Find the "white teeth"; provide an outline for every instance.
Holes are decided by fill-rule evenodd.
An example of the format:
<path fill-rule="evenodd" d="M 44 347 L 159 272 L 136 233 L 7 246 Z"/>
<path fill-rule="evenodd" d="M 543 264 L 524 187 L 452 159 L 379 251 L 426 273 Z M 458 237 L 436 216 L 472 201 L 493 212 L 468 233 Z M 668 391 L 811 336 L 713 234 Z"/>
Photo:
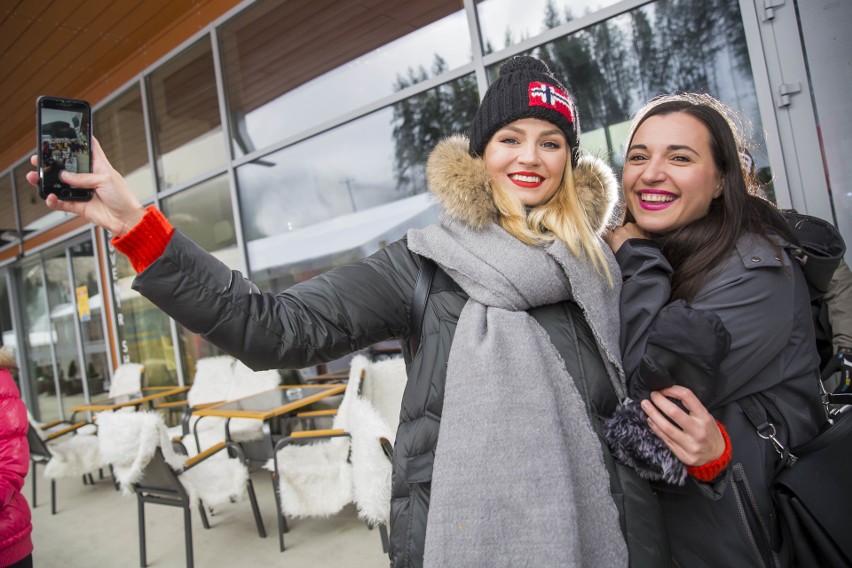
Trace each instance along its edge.
<path fill-rule="evenodd" d="M 543 178 L 538 176 L 518 175 L 511 175 L 510 178 L 514 180 L 532 183 L 540 182 Z"/>
<path fill-rule="evenodd" d="M 645 202 L 670 202 L 674 200 L 676 196 L 666 194 L 644 193 L 640 193 L 640 199 Z"/>

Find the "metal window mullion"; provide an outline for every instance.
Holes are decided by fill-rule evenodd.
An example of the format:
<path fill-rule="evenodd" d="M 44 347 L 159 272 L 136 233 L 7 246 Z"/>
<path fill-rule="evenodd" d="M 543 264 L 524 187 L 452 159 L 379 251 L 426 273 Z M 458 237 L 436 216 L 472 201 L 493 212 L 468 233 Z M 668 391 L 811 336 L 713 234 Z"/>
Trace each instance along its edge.
<path fill-rule="evenodd" d="M 764 51 L 762 37 L 763 33 L 757 11 L 756 3 L 762 0 L 739 0 L 740 9 L 755 89 L 756 99 L 765 137 L 766 148 L 773 176 L 773 187 L 777 203 L 781 208 L 790 208 L 792 204 L 789 184 L 786 172 L 778 122 L 775 112 L 768 64 Z M 766 31 L 771 34 L 771 30 Z"/>
<path fill-rule="evenodd" d="M 76 292 L 76 283 L 71 251 L 73 244 L 70 244 L 65 247 L 65 258 L 69 281 L 69 291 L 73 308 L 71 317 L 74 323 L 73 327 L 75 335 L 75 340 L 77 351 L 77 359 L 79 364 L 83 389 L 84 399 L 87 403 L 91 402 L 91 395 L 89 391 L 87 367 L 84 350 L 83 341 L 82 325 L 79 316 L 79 307 Z"/>
<path fill-rule="evenodd" d="M 23 245 L 23 221 L 21 215 L 17 191 L 17 183 L 14 174 L 14 169 L 9 173 L 11 185 L 12 199 L 12 204 L 17 231 L 17 238 L 18 256 L 22 256 L 24 252 Z"/>
<path fill-rule="evenodd" d="M 472 57 L 478 89 L 481 100 L 483 98 L 488 86 L 488 81 L 484 63 L 483 40 L 476 7 L 476 0 L 463 0 L 464 8 L 466 14 L 471 42 Z"/>
<path fill-rule="evenodd" d="M 185 374 L 183 367 L 183 360 L 180 345 L 180 339 L 178 325 L 176 321 L 170 317 L 168 318 L 173 346 L 173 351 L 175 359 L 175 366 L 177 375 L 178 385 L 182 386 L 186 386 Z"/>
<path fill-rule="evenodd" d="M 108 274 L 100 274 L 99 286 L 105 281 L 107 282 L 106 289 L 100 291 L 102 302 L 101 324 L 105 344 L 109 344 L 112 337 L 112 344 L 117 348 L 118 344 L 116 340 L 118 336 L 117 315 L 115 307 L 112 273 L 113 268 L 110 259 L 108 242 L 105 236 L 105 229 L 92 225 L 92 241 L 98 245 L 95 250 L 101 250 L 105 258 L 98 258 L 97 265 L 100 272 L 100 266 L 107 266 Z M 108 363 L 107 375 L 112 382 L 113 370 L 118 365 L 113 356 L 113 352 L 118 353 L 112 349 L 105 349 Z M 111 306 L 112 318 L 106 318 L 106 305 Z M 109 319 L 115 332 L 114 336 L 110 335 Z"/>
<path fill-rule="evenodd" d="M 237 242 L 237 248 L 241 257 L 243 267 L 248 275 L 249 267 L 247 245 L 243 232 L 241 204 L 237 188 L 233 154 L 229 106 L 225 84 L 224 72 L 218 37 L 218 29 L 214 27 L 211 31 L 211 40 L 216 86 L 220 111 L 220 118 L 226 146 L 227 166 L 226 172 L 230 194 L 235 235 Z"/>
<path fill-rule="evenodd" d="M 151 182 L 153 191 L 152 200 L 154 205 L 158 208 L 160 207 L 159 192 L 159 175 L 157 161 L 155 156 L 153 127 L 151 119 L 151 112 L 149 103 L 147 79 L 150 73 L 141 75 L 139 82 L 139 86 L 142 105 L 144 131 L 146 136 L 146 146 L 151 173 Z"/>

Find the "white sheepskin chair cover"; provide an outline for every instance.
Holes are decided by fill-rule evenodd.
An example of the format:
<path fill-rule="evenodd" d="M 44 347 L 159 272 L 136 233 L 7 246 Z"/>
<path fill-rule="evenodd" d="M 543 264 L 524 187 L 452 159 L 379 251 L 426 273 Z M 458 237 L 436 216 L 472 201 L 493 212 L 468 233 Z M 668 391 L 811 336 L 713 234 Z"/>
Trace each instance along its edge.
<path fill-rule="evenodd" d="M 141 392 L 142 386 L 142 377 L 144 366 L 137 363 L 125 363 L 118 366 L 114 372 L 110 384 L 108 397 L 115 398 L 120 396 L 131 395 Z"/>
<path fill-rule="evenodd" d="M 407 374 L 404 359 L 398 357 L 377 361 L 371 363 L 361 390 L 361 396 L 369 400 L 372 405 L 390 428 L 394 435 L 398 427 L 402 398 L 407 382 Z"/>
<path fill-rule="evenodd" d="M 190 406 L 196 406 L 202 404 L 225 401 L 228 393 L 233 375 L 233 367 L 236 359 L 229 356 L 202 357 L 196 361 L 196 368 L 192 384 L 187 394 L 187 401 Z"/>
<path fill-rule="evenodd" d="M 349 460 L 350 440 L 347 436 L 319 441 L 311 444 L 285 446 L 278 453 L 280 504 L 283 512 L 288 516 L 296 518 L 313 516 L 326 517 L 337 513 L 353 500 L 352 465 Z M 360 385 L 360 373 L 367 359 L 361 356 L 362 361 L 353 360 L 348 384 L 339 408 L 331 428 L 347 430 L 349 411 L 357 397 Z M 264 467 L 274 472 L 274 462 L 270 459 Z"/>
<path fill-rule="evenodd" d="M 275 388 L 280 384 L 280 376 L 277 370 L 253 371 L 241 362 L 229 356 L 200 358 L 196 365 L 196 371 L 194 382 L 187 395 L 188 404 L 192 406 L 206 403 L 235 400 Z M 225 439 L 225 419 L 217 417 L 192 417 L 190 421 L 190 433 L 196 428 L 201 451 Z M 231 419 L 228 428 L 232 441 L 243 442 L 258 440 L 263 437 L 262 421 L 242 418 Z M 194 455 L 200 452 L 191 433 L 182 440 L 189 454 Z M 173 438 L 182 436 L 182 425 L 169 428 L 169 435 Z"/>
<path fill-rule="evenodd" d="M 236 361 L 233 368 L 234 378 L 231 383 L 226 400 L 233 401 L 276 388 L 280 384 L 281 376 L 277 370 L 253 371 L 242 362 Z M 250 419 L 230 419 L 229 430 L 232 440 L 241 442 L 261 439 L 263 435 L 262 428 L 262 421 Z"/>
<path fill-rule="evenodd" d="M 52 456 L 45 466 L 44 473 L 45 477 L 54 478 L 80 476 L 94 472 L 106 465 L 99 451 L 98 440 L 96 436 L 88 435 L 73 435 L 69 435 L 47 444 Z"/>
<path fill-rule="evenodd" d="M 305 446 L 289 446 L 278 452 L 282 511 L 291 516 L 326 516 L 337 513 L 348 503 L 354 501 L 360 517 L 372 525 L 389 523 L 392 465 L 385 455 L 380 442 L 381 437 L 393 442 L 398 425 L 401 401 L 407 378 L 404 360 L 394 359 L 372 362 L 366 356 L 358 355 L 351 360 L 349 382 L 332 428 L 347 430 L 351 438 L 336 438 Z M 271 459 L 266 467 L 273 469 Z M 361 382 L 362 370 L 365 378 Z"/>
<path fill-rule="evenodd" d="M 159 446 L 167 463 L 177 472 L 182 472 L 185 457 L 174 453 L 161 415 L 150 412 L 139 412 L 131 414 L 103 412 L 97 414 L 98 436 L 102 458 L 112 465 L 114 475 L 124 493 L 131 492 L 133 483 L 141 480 L 144 475 L 145 468 L 154 456 L 156 450 Z M 199 499 L 209 506 L 240 499 L 244 494 L 249 471 L 237 458 L 209 459 L 180 474 L 178 478 L 186 490 L 193 504 L 197 503 Z"/>
<path fill-rule="evenodd" d="M 390 512 L 392 465 L 382 449 L 380 439 L 384 437 L 392 442 L 394 434 L 386 422 L 366 399 L 359 398 L 353 402 L 351 410 L 351 421 L 349 430 L 351 435 L 351 457 L 353 476 L 353 499 L 356 505 L 359 517 L 372 525 L 388 523 Z"/>
<path fill-rule="evenodd" d="M 388 523 L 390 511 L 392 465 L 382 449 L 380 439 L 384 438 L 393 444 L 398 426 L 402 397 L 407 381 L 405 362 L 401 357 L 366 363 L 367 370 L 358 401 L 352 407 L 349 427 L 352 438 L 352 451 L 354 498 L 360 518 L 373 525 Z"/>
<path fill-rule="evenodd" d="M 278 452 L 279 468 L 279 488 L 282 511 L 288 516 L 298 518 L 314 516 L 325 517 L 338 513 L 353 500 L 352 467 L 347 461 L 349 450 L 349 438 L 341 437 L 301 446 L 287 446 Z"/>

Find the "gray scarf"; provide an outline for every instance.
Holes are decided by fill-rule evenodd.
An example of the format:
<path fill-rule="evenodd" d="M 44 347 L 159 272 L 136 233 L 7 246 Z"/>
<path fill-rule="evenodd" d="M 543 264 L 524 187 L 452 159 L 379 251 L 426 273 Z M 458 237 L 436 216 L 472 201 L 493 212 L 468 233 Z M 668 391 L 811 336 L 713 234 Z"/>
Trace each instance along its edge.
<path fill-rule="evenodd" d="M 601 441 L 592 428 L 587 406 L 546 331 L 526 312 L 531 308 L 555 303 L 573 298 L 585 312 L 619 398 L 624 392 L 618 354 L 618 286 L 613 289 L 588 261 L 574 257 L 560 240 L 544 247 L 527 246 L 492 223 L 479 230 L 445 217 L 440 224 L 408 232 L 409 249 L 433 260 L 453 278 L 470 297 L 459 318 L 449 356 L 443 410 L 433 471 L 424 560 L 426 568 L 453 566 L 628 566 L 627 551 L 603 458 Z M 618 280 L 618 269 L 609 256 L 613 279 Z"/>

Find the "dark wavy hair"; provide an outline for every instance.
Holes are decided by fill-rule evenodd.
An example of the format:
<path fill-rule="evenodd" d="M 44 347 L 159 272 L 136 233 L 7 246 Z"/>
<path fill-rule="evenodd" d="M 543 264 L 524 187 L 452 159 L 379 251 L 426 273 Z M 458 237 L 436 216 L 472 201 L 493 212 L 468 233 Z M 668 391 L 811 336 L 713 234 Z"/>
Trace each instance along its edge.
<path fill-rule="evenodd" d="M 651 101 L 636 113 L 631 126 L 627 147 L 631 145 L 636 130 L 650 117 L 682 112 L 695 118 L 705 125 L 710 135 L 710 145 L 715 165 L 720 175 L 723 190 L 719 197 L 712 199 L 708 215 L 668 234 L 656 236 L 664 254 L 674 269 L 671 300 L 683 299 L 689 302 L 695 297 L 709 273 L 721 264 L 734 248 L 739 238 L 748 232 L 769 239 L 769 235 L 777 235 L 790 242 L 796 241 L 783 217 L 774 205 L 757 195 L 758 190 L 741 159 L 741 150 L 746 148 L 740 118 L 733 109 L 709 95 L 687 93 L 660 97 Z M 632 221 L 632 214 L 626 220 Z"/>

